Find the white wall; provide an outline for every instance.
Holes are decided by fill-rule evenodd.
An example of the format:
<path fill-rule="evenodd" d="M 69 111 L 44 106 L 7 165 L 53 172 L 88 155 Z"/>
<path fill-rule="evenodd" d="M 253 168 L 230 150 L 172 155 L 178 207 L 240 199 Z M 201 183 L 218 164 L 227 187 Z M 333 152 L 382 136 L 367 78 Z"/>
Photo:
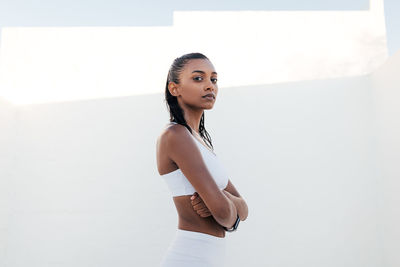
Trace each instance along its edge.
<path fill-rule="evenodd" d="M 399 207 L 400 199 L 400 180 L 400 170 L 399 166 L 400 158 L 400 93 L 400 78 L 399 74 L 400 66 L 400 51 L 390 58 L 388 62 L 374 73 L 371 77 L 373 85 L 374 104 L 376 117 L 377 140 L 377 144 L 379 159 L 378 177 L 380 198 L 379 199 L 379 207 L 380 231 L 383 241 L 383 251 L 385 262 L 384 266 L 391 267 L 395 267 L 400 266 L 400 232 L 399 228 L 400 222 L 400 211 Z"/>
<path fill-rule="evenodd" d="M 7 243 L 9 227 L 8 226 L 8 222 L 10 215 L 10 208 L 11 210 L 10 202 L 13 192 L 12 179 L 13 181 L 13 172 L 17 156 L 16 145 L 16 140 L 15 136 L 16 132 L 17 112 L 15 108 L 7 101 L 0 97 L 0 266 L 6 266 L 5 263 L 7 256 Z"/>
<path fill-rule="evenodd" d="M 241 230 L 230 237 L 230 252 L 234 255 L 230 261 L 233 266 L 239 266 L 252 259 L 253 266 L 381 266 L 378 235 L 376 231 L 377 223 L 376 184 L 373 136 L 370 86 L 366 77 L 336 80 L 325 80 L 292 84 L 261 86 L 257 88 L 236 88 L 220 98 L 219 108 L 229 112 L 229 118 L 219 118 L 220 124 L 212 128 L 229 128 L 229 135 L 225 134 L 220 130 L 221 148 L 224 160 L 229 166 L 234 183 L 249 202 L 249 219 L 241 226 Z M 238 147 L 233 151 L 228 151 L 231 146 Z"/>
<path fill-rule="evenodd" d="M 17 125 L 8 131 L 17 132 L 14 149 L 16 155 L 6 155 L 2 157 L 9 161 L 8 157 L 17 157 L 2 178 L 10 185 L 6 189 L 11 191 L 6 208 L 10 210 L 5 232 L 8 239 L 0 239 L 5 266 L 151 266 L 151 264 L 136 264 L 156 260 L 153 253 L 159 253 L 165 243 L 158 244 L 159 237 L 166 242 L 171 236 L 156 218 L 174 212 L 173 207 L 165 210 L 160 210 L 160 203 L 166 203 L 167 196 L 161 197 L 159 190 L 164 187 L 155 177 L 155 140 L 152 134 L 159 131 L 154 125 L 159 125 L 163 118 L 156 118 L 163 115 L 160 96 L 150 96 L 62 103 L 19 107 Z M 2 142 L 2 149 L 7 142 Z"/>
<path fill-rule="evenodd" d="M 228 266 L 290 266 L 393 267 L 399 262 L 395 255 L 399 239 L 395 227 L 398 223 L 396 184 L 398 172 L 394 164 L 399 149 L 397 135 L 390 135 L 398 130 L 394 120 L 386 120 L 388 114 L 397 108 L 394 101 L 397 80 L 389 73 L 394 73 L 400 61 L 398 56 L 373 75 L 349 78 L 221 89 L 214 109 L 206 112 L 206 126 L 212 137 L 216 152 L 226 166 L 232 181 L 249 204 L 249 216 L 236 233 L 227 233 L 229 257 Z M 7 267 L 26 266 L 156 266 L 171 240 L 177 225 L 177 214 L 167 187 L 159 176 L 156 168 L 155 147 L 156 138 L 167 121 L 168 116 L 162 94 L 12 107 L 0 101 L 1 116 L 0 161 L 5 169 L 1 169 L 1 220 L 0 263 Z M 383 192 L 376 186 L 383 182 Z M 390 137 L 390 141 L 384 141 L 383 137 Z"/>

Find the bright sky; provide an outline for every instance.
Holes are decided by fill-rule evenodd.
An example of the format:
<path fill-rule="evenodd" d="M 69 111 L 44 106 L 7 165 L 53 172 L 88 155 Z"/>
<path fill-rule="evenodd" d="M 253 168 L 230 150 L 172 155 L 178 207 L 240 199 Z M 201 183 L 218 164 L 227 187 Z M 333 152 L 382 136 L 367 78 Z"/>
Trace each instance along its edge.
<path fill-rule="evenodd" d="M 138 10 L 127 2 L 124 11 L 114 10 L 110 6 L 94 4 L 101 12 L 93 12 L 91 16 L 85 17 L 88 10 L 79 5 L 80 12 L 75 12 L 75 19 L 63 20 L 67 12 L 62 7 L 66 2 L 49 2 L 46 10 L 41 8 L 39 13 L 19 13 L 20 19 L 9 20 L 10 27 L 3 27 L 0 64 L 0 95 L 16 104 L 23 104 L 73 100 L 141 94 L 158 93 L 164 90 L 167 71 L 174 58 L 184 53 L 199 51 L 205 54 L 211 59 L 219 74 L 219 88 L 226 87 L 340 77 L 367 74 L 385 61 L 387 57 L 386 36 L 382 0 L 373 0 L 370 10 L 365 10 L 365 1 L 353 1 L 351 8 L 360 10 L 337 11 L 344 8 L 346 1 L 316 1 L 335 11 L 316 11 L 324 7 L 315 1 L 302 2 L 304 7 L 313 2 L 315 11 L 250 11 L 250 9 L 264 8 L 265 1 L 251 1 L 243 8 L 249 11 L 219 11 L 224 5 L 216 6 L 210 1 L 202 1 L 202 8 L 213 6 L 217 11 L 173 11 L 172 23 L 158 14 L 168 14 L 168 8 L 191 9 L 182 2 L 176 1 L 168 7 L 152 3 Z M 160 26 L 100 27 L 103 23 L 109 26 L 121 24 L 126 19 L 126 25 L 153 23 L 167 24 Z M 283 9 L 285 4 L 295 8 L 297 2 L 285 0 L 274 6 L 270 3 L 269 9 Z M 43 27 L 14 27 L 24 26 L 23 17 Z M 45 14 L 51 25 L 41 22 L 35 18 Z M 0 3 L 0 17 L 16 12 L 17 8 L 4 15 Z M 231 9 L 240 8 L 239 2 L 231 2 Z M 90 27 L 73 27 L 72 22 Z M 69 10 L 77 11 L 78 6 L 73 4 Z M 136 16 L 138 21 L 127 20 Z M 134 16 L 138 13 L 147 15 Z"/>

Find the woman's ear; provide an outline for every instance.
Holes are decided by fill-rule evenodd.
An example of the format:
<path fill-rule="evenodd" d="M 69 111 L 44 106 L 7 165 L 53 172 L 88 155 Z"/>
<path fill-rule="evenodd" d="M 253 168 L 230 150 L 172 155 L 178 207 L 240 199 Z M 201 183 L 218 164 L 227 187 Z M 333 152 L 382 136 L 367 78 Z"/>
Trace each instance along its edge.
<path fill-rule="evenodd" d="M 178 96 L 178 89 L 176 83 L 172 82 L 169 82 L 168 87 L 168 89 L 171 95 L 176 96 Z"/>

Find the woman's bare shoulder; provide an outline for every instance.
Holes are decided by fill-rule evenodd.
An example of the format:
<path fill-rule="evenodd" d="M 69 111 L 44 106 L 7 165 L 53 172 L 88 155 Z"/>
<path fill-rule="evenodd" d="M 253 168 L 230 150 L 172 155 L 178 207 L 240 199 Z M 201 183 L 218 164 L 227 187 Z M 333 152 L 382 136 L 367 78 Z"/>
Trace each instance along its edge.
<path fill-rule="evenodd" d="M 179 138 L 179 137 L 187 135 L 187 131 L 186 127 L 180 124 L 167 124 L 158 137 L 158 143 L 165 142 L 166 142 L 171 138 Z"/>
<path fill-rule="evenodd" d="M 185 126 L 178 124 L 167 124 L 163 130 L 162 130 L 157 139 L 157 153 L 163 153 L 163 154 L 168 151 L 175 150 L 177 147 L 176 143 L 180 143 L 184 146 L 188 144 L 191 140 L 189 135 L 190 133 L 186 128 Z"/>
<path fill-rule="evenodd" d="M 184 131 L 184 126 L 176 124 L 167 124 L 161 131 L 156 141 L 156 154 L 158 170 L 160 175 L 173 171 L 177 168 L 177 164 L 171 159 L 170 154 L 176 147 L 172 144 L 174 140 L 178 140 L 183 138 L 181 136 L 185 134 Z"/>

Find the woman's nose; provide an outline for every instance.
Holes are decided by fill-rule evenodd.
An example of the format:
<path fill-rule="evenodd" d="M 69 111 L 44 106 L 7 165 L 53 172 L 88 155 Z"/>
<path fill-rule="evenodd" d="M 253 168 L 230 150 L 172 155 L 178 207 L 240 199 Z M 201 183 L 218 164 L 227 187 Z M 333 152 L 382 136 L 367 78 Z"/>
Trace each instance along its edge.
<path fill-rule="evenodd" d="M 216 89 L 216 85 L 210 81 L 207 85 L 207 89 L 214 89 L 215 90 Z"/>

